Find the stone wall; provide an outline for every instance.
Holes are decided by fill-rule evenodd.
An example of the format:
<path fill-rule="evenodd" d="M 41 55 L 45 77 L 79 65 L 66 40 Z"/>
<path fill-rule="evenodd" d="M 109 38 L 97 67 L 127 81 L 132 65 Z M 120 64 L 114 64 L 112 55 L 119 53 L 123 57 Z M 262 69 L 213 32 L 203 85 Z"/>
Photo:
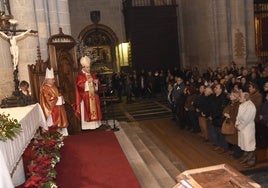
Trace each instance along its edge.
<path fill-rule="evenodd" d="M 90 12 L 99 10 L 101 15 L 101 18 L 99 24 L 102 24 L 107 26 L 111 28 L 115 33 L 118 38 L 120 43 L 125 41 L 125 35 L 124 22 L 122 10 L 122 0 L 101 0 L 103 1 L 97 0 L 90 0 L 92 1 L 84 0 L 69 0 L 70 17 L 71 27 L 71 31 L 72 35 L 74 38 L 78 38 L 80 32 L 87 26 L 93 24 L 90 17 Z"/>
<path fill-rule="evenodd" d="M 14 87 L 14 83 L 13 79 L 12 68 L 1 68 L 0 71 L 1 71 L 0 88 L 0 104 L 3 98 L 11 96 L 12 92 L 15 90 Z"/>
<path fill-rule="evenodd" d="M 185 62 L 184 66 L 188 67 L 192 67 L 197 66 L 201 69 L 203 69 L 208 66 L 210 66 L 214 63 L 213 50 L 214 46 L 213 41 L 214 41 L 213 36 L 213 22 L 211 6 L 211 1 L 193 0 L 189 0 L 185 1 L 180 1 L 180 11 L 181 19 L 180 17 L 181 22 L 179 27 L 183 27 L 180 30 L 183 37 L 184 42 L 183 47 L 185 55 Z"/>
<path fill-rule="evenodd" d="M 207 1 L 199 0 L 177 0 L 179 5 L 178 12 L 179 17 L 180 45 L 180 53 L 182 58 L 182 64 L 186 67 L 193 67 L 197 66 L 200 70 L 204 70 L 210 67 L 214 69 L 220 66 L 221 67 L 230 66 L 231 61 L 235 61 L 240 66 L 249 66 L 258 61 L 255 54 L 255 46 L 253 1 L 247 0 L 238 0 L 234 1 L 224 0 L 220 1 L 216 0 Z"/>

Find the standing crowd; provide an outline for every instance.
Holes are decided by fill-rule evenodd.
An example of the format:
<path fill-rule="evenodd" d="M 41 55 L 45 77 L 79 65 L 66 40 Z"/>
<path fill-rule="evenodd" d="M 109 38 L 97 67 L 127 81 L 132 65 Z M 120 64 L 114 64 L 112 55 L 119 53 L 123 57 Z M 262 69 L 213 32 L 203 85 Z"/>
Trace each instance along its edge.
<path fill-rule="evenodd" d="M 255 165 L 256 161 L 256 145 L 259 147 L 268 147 L 268 68 L 259 64 L 250 68 L 238 67 L 233 61 L 229 67 L 219 68 L 215 70 L 209 69 L 202 75 L 197 68 L 181 70 L 175 67 L 173 70 L 166 70 L 144 71 L 128 73 L 115 73 L 110 79 L 102 78 L 101 83 L 106 83 L 114 93 L 121 100 L 124 94 L 127 100 L 126 103 L 131 103 L 133 99 L 154 97 L 159 94 L 167 100 L 173 115 L 173 119 L 181 129 L 186 129 L 202 136 L 205 142 L 212 142 L 215 146 L 214 150 L 220 153 L 224 153 L 229 152 L 232 157 L 239 159 L 241 164 L 245 167 L 251 167 Z M 222 131 L 228 124 L 229 132 Z"/>

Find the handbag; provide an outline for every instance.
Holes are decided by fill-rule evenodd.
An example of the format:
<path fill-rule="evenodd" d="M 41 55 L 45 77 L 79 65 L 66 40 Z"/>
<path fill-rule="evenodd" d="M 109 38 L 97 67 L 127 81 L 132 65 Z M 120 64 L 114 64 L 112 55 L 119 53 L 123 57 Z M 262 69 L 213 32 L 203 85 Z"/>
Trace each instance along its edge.
<path fill-rule="evenodd" d="M 223 134 L 234 134 L 236 133 L 236 129 L 234 125 L 233 121 L 232 121 L 228 118 L 226 119 L 225 119 L 222 125 L 221 132 Z"/>

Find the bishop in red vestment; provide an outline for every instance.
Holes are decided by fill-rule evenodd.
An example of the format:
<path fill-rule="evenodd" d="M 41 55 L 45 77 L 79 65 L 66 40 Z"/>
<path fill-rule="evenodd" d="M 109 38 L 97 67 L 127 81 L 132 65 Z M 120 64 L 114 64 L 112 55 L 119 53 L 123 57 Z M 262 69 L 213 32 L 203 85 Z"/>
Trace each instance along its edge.
<path fill-rule="evenodd" d="M 78 73 L 76 81 L 76 102 L 74 106 L 75 108 L 76 115 L 80 120 L 81 118 L 81 124 L 82 130 L 92 129 L 96 129 L 97 128 L 101 125 L 102 113 L 101 114 L 100 99 L 98 93 L 98 89 L 100 85 L 100 83 L 96 76 L 90 72 L 90 61 L 89 57 L 85 56 L 80 59 L 80 64 L 82 65 L 82 69 L 80 73 Z"/>

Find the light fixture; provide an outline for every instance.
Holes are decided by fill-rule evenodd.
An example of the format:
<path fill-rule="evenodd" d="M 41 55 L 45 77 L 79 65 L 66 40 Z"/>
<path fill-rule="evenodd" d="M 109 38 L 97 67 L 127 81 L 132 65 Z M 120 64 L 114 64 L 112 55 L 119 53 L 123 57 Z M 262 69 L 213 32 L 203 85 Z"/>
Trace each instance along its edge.
<path fill-rule="evenodd" d="M 117 46 L 116 47 L 117 64 L 117 67 L 119 71 L 121 68 L 122 67 L 130 66 L 129 57 L 130 59 L 129 55 L 130 49 L 130 43 L 128 42 L 123 42 L 125 43 L 121 43 Z"/>

